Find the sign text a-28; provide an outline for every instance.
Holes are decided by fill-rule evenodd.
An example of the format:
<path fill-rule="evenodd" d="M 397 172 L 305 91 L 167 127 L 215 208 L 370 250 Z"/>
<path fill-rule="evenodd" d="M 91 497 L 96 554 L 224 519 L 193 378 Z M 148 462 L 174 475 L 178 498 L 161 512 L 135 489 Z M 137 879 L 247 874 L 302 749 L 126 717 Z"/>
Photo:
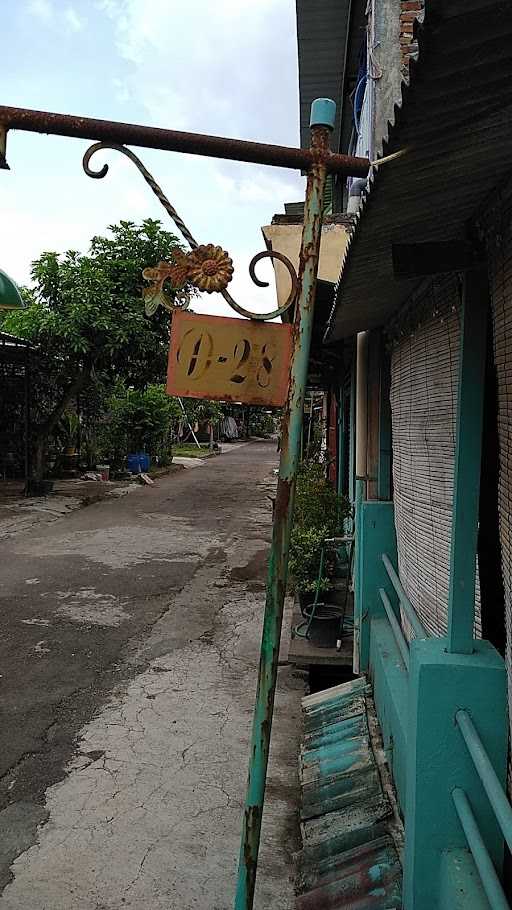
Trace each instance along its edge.
<path fill-rule="evenodd" d="M 292 344 L 292 327 L 287 325 L 177 311 L 173 314 L 169 356 L 167 390 L 168 394 L 181 397 L 194 397 L 226 401 L 230 400 L 254 405 L 283 406 L 287 396 Z"/>

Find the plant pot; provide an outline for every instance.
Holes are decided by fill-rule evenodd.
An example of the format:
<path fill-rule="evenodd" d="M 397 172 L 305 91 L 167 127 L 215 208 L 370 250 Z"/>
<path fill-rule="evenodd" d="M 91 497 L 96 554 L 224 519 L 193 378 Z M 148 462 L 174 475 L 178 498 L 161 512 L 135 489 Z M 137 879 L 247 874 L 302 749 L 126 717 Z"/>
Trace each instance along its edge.
<path fill-rule="evenodd" d="M 306 608 L 310 606 L 313 602 L 315 597 L 315 592 L 310 592 L 298 591 L 298 598 L 301 611 L 304 614 Z"/>
<path fill-rule="evenodd" d="M 96 471 L 100 473 L 102 477 L 102 481 L 109 481 L 110 473 L 110 465 L 102 464 L 96 464 Z"/>
<path fill-rule="evenodd" d="M 309 633 L 309 639 L 313 645 L 319 648 L 335 648 L 339 637 L 340 617 L 329 619 L 313 620 Z"/>
<path fill-rule="evenodd" d="M 76 451 L 72 454 L 64 454 L 62 458 L 62 468 L 64 476 L 74 476 L 78 473 L 79 463 L 79 455 Z"/>
<path fill-rule="evenodd" d="M 340 615 L 335 615 L 326 617 L 325 612 L 331 603 L 331 591 L 319 592 L 317 608 L 309 629 L 309 640 L 316 648 L 335 648 L 339 636 L 340 620 Z M 298 592 L 298 598 L 302 614 L 305 620 L 309 620 L 315 598 L 315 592 Z"/>

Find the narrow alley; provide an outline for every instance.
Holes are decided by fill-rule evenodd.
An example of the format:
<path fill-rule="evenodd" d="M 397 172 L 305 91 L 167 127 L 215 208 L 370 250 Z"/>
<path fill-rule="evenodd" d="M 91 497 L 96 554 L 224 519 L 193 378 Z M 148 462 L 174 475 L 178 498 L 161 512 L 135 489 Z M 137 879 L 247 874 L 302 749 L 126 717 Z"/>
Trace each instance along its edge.
<path fill-rule="evenodd" d="M 98 503 L 0 543 L 3 570 L 2 611 L 4 629 L 2 642 L 3 736 L 0 829 L 2 886 L 0 910 L 178 910 L 227 910 L 232 904 L 239 842 L 271 526 L 270 495 L 275 487 L 275 442 L 235 446 L 223 455 L 116 500 Z M 306 685 L 283 661 L 280 671 L 255 907 L 291 910 L 294 900 L 292 854 L 297 848 L 297 763 L 300 703 Z"/>

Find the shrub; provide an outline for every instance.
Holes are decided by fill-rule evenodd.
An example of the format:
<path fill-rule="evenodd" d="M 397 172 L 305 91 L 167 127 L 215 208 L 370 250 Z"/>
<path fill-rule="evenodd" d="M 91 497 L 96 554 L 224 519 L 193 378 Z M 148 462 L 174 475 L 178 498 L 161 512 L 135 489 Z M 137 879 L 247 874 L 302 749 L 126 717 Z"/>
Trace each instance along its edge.
<path fill-rule="evenodd" d="M 121 465 L 129 452 L 144 451 L 160 458 L 170 457 L 173 427 L 179 417 L 180 411 L 176 400 L 168 396 L 163 385 L 150 385 L 143 391 L 129 389 L 119 386 L 108 402 L 108 411 L 103 425 L 101 447 L 104 456 L 109 458 L 114 465 Z"/>
<path fill-rule="evenodd" d="M 344 519 L 350 514 L 350 504 L 348 498 L 338 495 L 325 477 L 323 466 L 316 461 L 306 461 L 301 464 L 297 479 L 294 519 L 291 537 L 289 563 L 290 589 L 305 592 L 315 592 L 319 572 L 322 544 L 325 539 L 342 535 Z M 333 586 L 330 577 L 333 568 L 326 562 L 324 576 L 320 580 L 320 591 L 327 591 Z"/>

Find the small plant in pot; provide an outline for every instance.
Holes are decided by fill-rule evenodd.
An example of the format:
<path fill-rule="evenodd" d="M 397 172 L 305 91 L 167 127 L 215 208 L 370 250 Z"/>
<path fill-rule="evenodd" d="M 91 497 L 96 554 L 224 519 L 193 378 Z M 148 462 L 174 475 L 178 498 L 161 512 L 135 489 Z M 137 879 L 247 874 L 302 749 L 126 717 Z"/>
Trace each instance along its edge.
<path fill-rule="evenodd" d="M 78 448 L 78 439 L 80 424 L 79 416 L 74 412 L 67 412 L 62 417 L 58 427 L 57 437 L 62 448 L 61 465 L 66 474 L 73 474 L 77 472 L 79 459 Z M 56 464 L 55 470 L 58 469 Z"/>
<path fill-rule="evenodd" d="M 80 423 L 78 415 L 74 412 L 67 412 L 61 419 L 59 426 L 58 435 L 65 455 L 70 456 L 76 456 L 77 452 L 78 438 Z"/>
<path fill-rule="evenodd" d="M 348 499 L 337 494 L 325 476 L 323 465 L 317 461 L 304 461 L 298 471 L 294 519 L 290 543 L 289 568 L 290 590 L 298 595 L 302 609 L 314 600 L 317 587 L 322 599 L 332 589 L 335 564 L 331 554 L 325 552 L 323 571 L 319 579 L 323 543 L 326 539 L 341 536 L 343 532 L 343 523 L 350 513 L 350 503 Z"/>

